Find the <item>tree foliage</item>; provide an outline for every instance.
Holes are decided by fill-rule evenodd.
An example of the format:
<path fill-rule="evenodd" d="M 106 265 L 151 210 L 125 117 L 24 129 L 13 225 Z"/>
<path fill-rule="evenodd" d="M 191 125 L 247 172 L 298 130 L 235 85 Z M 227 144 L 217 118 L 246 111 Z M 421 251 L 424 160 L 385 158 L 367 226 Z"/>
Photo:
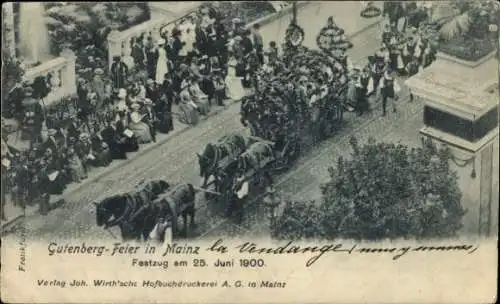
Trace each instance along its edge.
<path fill-rule="evenodd" d="M 77 54 L 77 63 L 81 65 L 87 64 L 91 56 L 90 64 L 94 65 L 93 60 L 99 60 L 103 61 L 107 60 L 107 35 L 113 30 L 121 31 L 147 20 L 150 18 L 149 6 L 145 3 L 132 2 L 128 3 L 102 2 L 83 2 L 62 4 L 55 2 L 46 4 L 47 14 L 46 20 L 49 30 L 51 41 L 52 53 L 59 54 L 62 49 L 67 48 L 71 49 Z M 97 63 L 94 67 L 101 65 Z"/>
<path fill-rule="evenodd" d="M 422 148 L 409 148 L 401 144 L 377 143 L 371 140 L 361 148 L 353 137 L 351 144 L 353 150 L 352 157 L 347 160 L 339 158 L 336 165 L 329 168 L 331 180 L 322 186 L 323 199 L 319 202 L 300 202 L 288 203 L 284 211 L 271 227 L 274 237 L 286 239 L 325 238 L 329 239 L 338 238 L 373 240 L 403 238 L 428 238 L 453 236 L 461 226 L 461 220 L 465 212 L 461 205 L 461 194 L 458 188 L 456 173 L 451 171 L 449 165 L 450 154 L 447 149 L 437 149 L 430 144 Z"/>
<path fill-rule="evenodd" d="M 2 114 L 7 114 L 7 117 L 11 115 L 11 113 L 5 113 L 5 111 L 10 111 L 11 107 L 8 99 L 9 93 L 14 87 L 18 83 L 22 83 L 22 78 L 24 74 L 24 70 L 20 62 L 14 57 L 10 54 L 9 47 L 9 43 L 14 43 L 11 41 L 9 42 L 4 40 L 2 43 L 2 50 L 1 85 L 1 96 Z M 9 31 L 13 30 L 2 25 L 2 37 L 7 37 Z"/>
<path fill-rule="evenodd" d="M 441 38 L 445 40 L 450 40 L 458 37 L 482 39 L 488 38 L 489 32 L 488 28 L 490 24 L 500 24 L 500 6 L 494 1 L 475 0 L 473 1 L 451 1 L 448 9 L 454 12 L 445 16 L 444 16 L 442 21 L 443 25 L 440 31 Z"/>

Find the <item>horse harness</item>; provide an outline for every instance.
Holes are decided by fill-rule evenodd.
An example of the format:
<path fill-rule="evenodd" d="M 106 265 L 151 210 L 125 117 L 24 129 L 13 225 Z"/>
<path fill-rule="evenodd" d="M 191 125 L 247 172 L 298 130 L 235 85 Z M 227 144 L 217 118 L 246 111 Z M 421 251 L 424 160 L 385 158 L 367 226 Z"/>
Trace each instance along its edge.
<path fill-rule="evenodd" d="M 107 223 L 106 225 L 108 228 L 122 224 L 126 224 L 130 225 L 130 220 L 128 219 L 131 214 L 137 209 L 137 202 L 133 195 L 129 193 L 122 194 L 125 199 L 126 203 L 125 210 L 121 216 Z"/>

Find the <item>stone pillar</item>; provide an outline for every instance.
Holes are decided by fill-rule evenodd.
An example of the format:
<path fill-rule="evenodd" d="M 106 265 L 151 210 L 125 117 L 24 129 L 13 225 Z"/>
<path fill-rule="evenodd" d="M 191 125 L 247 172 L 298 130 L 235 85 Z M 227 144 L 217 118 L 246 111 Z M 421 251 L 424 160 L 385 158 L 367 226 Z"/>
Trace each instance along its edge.
<path fill-rule="evenodd" d="M 67 60 L 66 66 L 62 69 L 61 78 L 62 86 L 64 89 L 64 94 L 67 96 L 72 96 L 76 95 L 77 91 L 76 78 L 76 55 L 72 50 L 68 49 L 62 50 L 60 55 Z"/>
<path fill-rule="evenodd" d="M 14 2 L 7 2 L 2 5 L 3 15 L 2 25 L 4 28 L 5 37 L 3 37 L 3 43 L 6 43 L 8 47 L 9 55 L 16 58 L 15 28 L 14 19 L 14 13 L 13 6 Z"/>
<path fill-rule="evenodd" d="M 479 221 L 478 226 L 480 235 L 489 236 L 494 235 L 496 227 L 498 227 L 498 203 L 495 206 L 495 198 L 497 203 L 498 201 L 498 157 L 499 153 L 498 146 L 498 135 L 495 140 L 481 151 L 480 179 L 479 184 L 480 182 L 479 215 Z"/>
<path fill-rule="evenodd" d="M 498 141 L 499 137 L 498 118 L 498 94 L 494 88 L 498 87 L 497 78 L 497 64 L 494 54 L 490 54 L 475 62 L 464 61 L 446 54 L 438 53 L 437 60 L 429 67 L 405 81 L 415 97 L 424 99 L 424 126 L 420 131 L 423 138 L 427 138 L 438 144 L 443 144 L 448 146 L 452 155 L 450 167 L 457 172 L 458 180 L 458 186 L 462 194 L 462 204 L 467 212 L 463 219 L 463 233 L 488 237 L 493 236 L 498 228 L 498 211 L 499 199 L 498 195 L 499 171 L 498 159 L 499 151 Z"/>

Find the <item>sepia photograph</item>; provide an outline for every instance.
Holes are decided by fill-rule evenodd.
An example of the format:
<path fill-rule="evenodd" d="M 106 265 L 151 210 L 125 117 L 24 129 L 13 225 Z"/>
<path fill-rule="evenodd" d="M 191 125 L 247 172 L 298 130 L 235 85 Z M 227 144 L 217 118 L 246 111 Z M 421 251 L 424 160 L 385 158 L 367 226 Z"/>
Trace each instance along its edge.
<path fill-rule="evenodd" d="M 137 2 L 7 2 L 2 4 L 1 175 L 2 300 L 11 303 L 59 302 L 74 303 L 299 303 L 303 302 L 358 303 L 492 303 L 496 297 L 499 178 L 500 4 L 491 0 L 443 1 L 175 1 Z"/>

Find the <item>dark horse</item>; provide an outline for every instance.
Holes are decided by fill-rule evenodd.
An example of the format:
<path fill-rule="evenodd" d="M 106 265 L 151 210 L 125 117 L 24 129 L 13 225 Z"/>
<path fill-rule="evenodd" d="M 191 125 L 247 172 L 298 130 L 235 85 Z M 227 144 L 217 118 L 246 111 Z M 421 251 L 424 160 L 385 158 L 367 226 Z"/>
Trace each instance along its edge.
<path fill-rule="evenodd" d="M 96 209 L 96 222 L 99 227 L 104 226 L 105 229 L 115 226 L 119 226 L 123 240 L 135 240 L 146 239 L 156 223 L 156 218 L 153 213 L 148 212 L 144 215 L 138 216 L 146 208 L 147 210 L 151 203 L 163 193 L 167 191 L 171 186 L 165 181 L 161 180 L 155 180 L 146 183 L 141 189 L 127 193 L 113 196 L 106 198 L 99 203 L 94 202 Z"/>
<path fill-rule="evenodd" d="M 202 188 L 206 188 L 209 177 L 215 174 L 220 162 L 226 158 L 235 159 L 246 150 L 247 142 L 243 136 L 239 135 L 228 135 L 221 138 L 214 144 L 207 144 L 204 151 L 201 155 L 197 154 L 199 161 L 200 171 L 200 175 L 203 179 Z"/>
<path fill-rule="evenodd" d="M 238 158 L 238 167 L 241 172 L 247 172 L 251 170 L 259 170 L 264 168 L 270 163 L 275 160 L 274 151 L 272 145 L 264 142 L 255 142 L 242 154 Z"/>
<path fill-rule="evenodd" d="M 183 232 L 187 237 L 188 227 L 188 215 L 190 220 L 190 227 L 195 227 L 195 203 L 196 193 L 192 184 L 179 184 L 172 188 L 171 190 L 157 198 L 152 204 L 153 211 L 156 217 L 156 224 L 159 219 L 164 219 L 172 224 L 172 235 L 175 236 L 179 235 L 178 220 L 179 216 L 182 216 L 183 220 Z"/>

